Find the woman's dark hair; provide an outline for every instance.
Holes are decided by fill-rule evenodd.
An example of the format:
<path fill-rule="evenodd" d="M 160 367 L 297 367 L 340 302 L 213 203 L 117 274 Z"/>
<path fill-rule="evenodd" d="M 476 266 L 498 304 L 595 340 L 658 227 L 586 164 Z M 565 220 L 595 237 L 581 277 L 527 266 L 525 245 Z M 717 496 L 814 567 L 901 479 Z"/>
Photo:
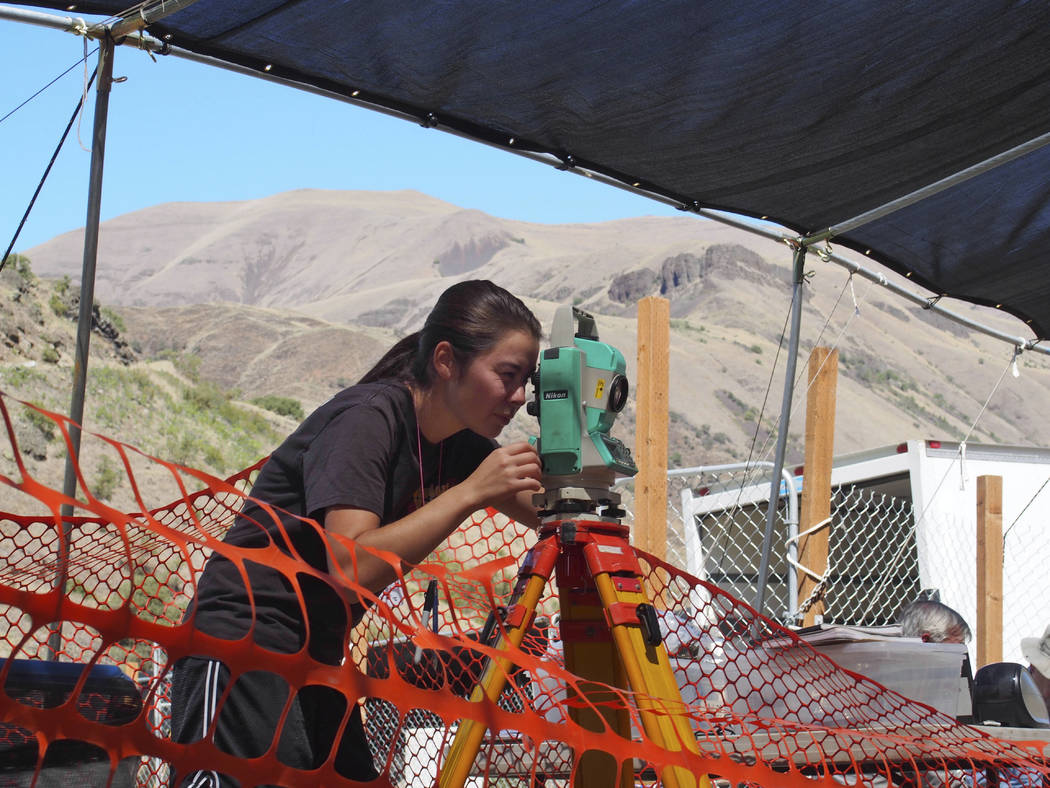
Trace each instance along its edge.
<path fill-rule="evenodd" d="M 435 346 L 444 340 L 449 342 L 459 364 L 466 366 L 479 354 L 493 347 L 509 331 L 524 331 L 539 340 L 542 334 L 539 322 L 522 301 L 504 289 L 487 280 L 468 280 L 451 286 L 443 292 L 429 314 L 422 329 L 398 341 L 359 382 L 366 383 L 392 378 L 405 380 L 410 379 L 424 386 L 430 384 L 432 377 L 431 360 Z"/>

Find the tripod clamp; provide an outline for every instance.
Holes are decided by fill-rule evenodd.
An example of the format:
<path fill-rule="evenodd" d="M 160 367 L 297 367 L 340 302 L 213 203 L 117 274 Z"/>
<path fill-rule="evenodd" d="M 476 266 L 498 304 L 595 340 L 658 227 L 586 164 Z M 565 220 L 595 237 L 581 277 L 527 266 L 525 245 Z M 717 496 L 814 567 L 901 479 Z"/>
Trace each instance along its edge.
<path fill-rule="evenodd" d="M 543 493 L 535 494 L 532 499 L 542 523 L 552 520 L 561 520 L 566 516 L 590 515 L 604 522 L 620 522 L 626 515 L 626 511 L 620 507 L 621 497 L 619 493 L 611 491 L 608 486 L 602 487 L 567 485 L 558 485 L 555 481 L 544 479 L 545 489 Z"/>

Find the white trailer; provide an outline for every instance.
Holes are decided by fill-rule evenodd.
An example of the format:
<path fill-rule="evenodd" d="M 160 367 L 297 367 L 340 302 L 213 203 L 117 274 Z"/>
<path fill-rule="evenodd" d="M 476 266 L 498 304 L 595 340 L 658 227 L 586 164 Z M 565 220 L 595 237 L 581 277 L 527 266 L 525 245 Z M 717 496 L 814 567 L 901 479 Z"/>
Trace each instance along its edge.
<path fill-rule="evenodd" d="M 1050 449 L 927 440 L 911 441 L 840 457 L 833 462 L 830 561 L 824 579 L 825 621 L 857 626 L 892 624 L 897 609 L 920 593 L 936 590 L 941 601 L 959 611 L 976 632 L 976 480 L 983 475 L 1002 476 L 1004 549 L 1003 588 L 1003 660 L 1021 662 L 1020 639 L 1040 635 L 1050 623 L 1050 488 Z M 691 469 L 700 478 L 681 494 L 686 565 L 691 573 L 727 588 L 746 601 L 752 602 L 770 480 L 749 475 L 746 479 L 707 474 L 703 469 Z M 778 521 L 768 582 L 766 613 L 793 624 L 805 602 L 796 599 L 795 531 L 787 500 L 791 490 L 786 481 L 781 484 L 783 514 Z M 793 490 L 802 490 L 804 468 L 795 468 Z"/>

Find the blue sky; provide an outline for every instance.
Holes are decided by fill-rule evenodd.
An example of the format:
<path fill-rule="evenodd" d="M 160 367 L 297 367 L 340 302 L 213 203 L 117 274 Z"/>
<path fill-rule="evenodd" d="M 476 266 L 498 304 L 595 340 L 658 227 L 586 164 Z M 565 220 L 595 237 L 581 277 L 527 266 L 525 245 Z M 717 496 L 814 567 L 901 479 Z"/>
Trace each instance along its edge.
<path fill-rule="evenodd" d="M 502 217 L 544 223 L 601 221 L 640 215 L 680 215 L 673 207 L 438 131 L 282 86 L 172 57 L 152 59 L 144 52 L 121 46 L 116 51 L 114 75 L 128 80 L 114 85 L 110 100 L 102 206 L 102 220 L 164 202 L 246 200 L 300 188 L 347 190 L 415 189 L 453 203 Z M 0 255 L 6 249 L 83 89 L 84 68 L 82 64 L 0 124 L 4 187 L 0 190 Z M 0 119 L 83 57 L 84 39 L 59 30 L 0 19 Z M 90 154 L 81 148 L 90 146 L 95 93 L 91 89 L 78 133 L 74 126 L 14 249 L 23 251 L 85 223 Z M 88 74 L 97 64 L 97 55 L 90 56 Z"/>

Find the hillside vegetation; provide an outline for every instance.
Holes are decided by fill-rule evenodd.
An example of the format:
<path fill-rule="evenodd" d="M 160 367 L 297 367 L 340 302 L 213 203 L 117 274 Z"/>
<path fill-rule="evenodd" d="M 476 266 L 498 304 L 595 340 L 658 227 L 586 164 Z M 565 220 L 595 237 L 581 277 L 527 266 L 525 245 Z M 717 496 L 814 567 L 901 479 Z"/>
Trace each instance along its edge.
<path fill-rule="evenodd" d="M 125 340 L 123 320 L 106 307 L 96 308 L 83 421 L 88 431 L 115 438 L 153 456 L 220 476 L 245 468 L 273 450 L 301 412 L 301 403 L 290 398 L 267 398 L 257 406 L 238 400 L 239 394 L 200 376 L 198 358 L 171 352 L 143 357 Z M 50 416 L 14 401 L 14 397 L 61 415 L 68 414 L 72 379 L 79 291 L 66 280 L 46 280 L 36 277 L 27 258 L 11 262 L 0 277 L 0 297 L 7 306 L 0 318 L 0 388 L 4 391 L 19 452 L 29 475 L 54 488 L 61 489 L 67 450 L 61 426 Z M 130 512 L 138 509 L 119 453 L 103 440 L 85 434 L 79 466 L 95 497 Z M 147 505 L 159 505 L 178 495 L 170 473 L 142 458 L 131 457 Z M 24 513 L 33 500 L 5 486 L 0 489 L 0 510 Z M 7 432 L 0 444 L 0 472 L 14 479 L 21 478 Z"/>

